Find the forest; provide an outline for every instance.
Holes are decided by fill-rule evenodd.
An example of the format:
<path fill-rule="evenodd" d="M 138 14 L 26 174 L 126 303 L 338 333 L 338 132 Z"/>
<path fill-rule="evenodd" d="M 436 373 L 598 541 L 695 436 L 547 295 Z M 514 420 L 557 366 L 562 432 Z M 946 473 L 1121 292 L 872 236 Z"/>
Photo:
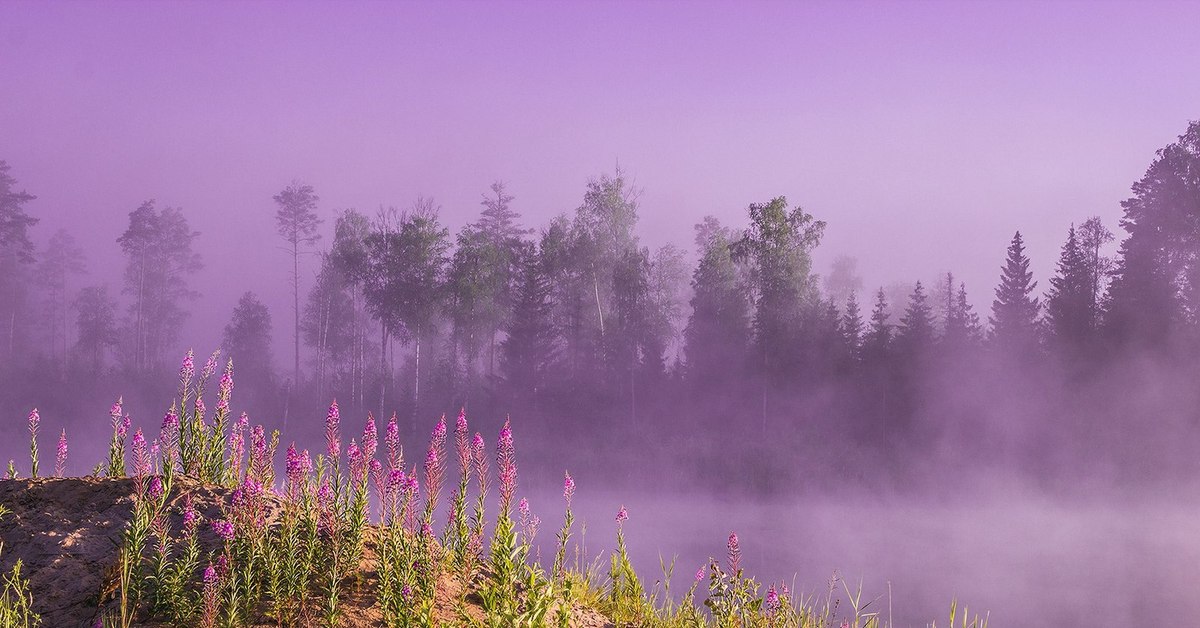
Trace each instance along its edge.
<path fill-rule="evenodd" d="M 1054 276 L 1038 278 L 1031 271 L 1019 224 L 1006 251 L 980 252 L 995 257 L 999 272 L 996 286 L 967 286 L 948 272 L 930 286 L 917 281 L 900 295 L 894 286 L 866 289 L 851 257 L 823 276 L 812 267 L 827 222 L 799 196 L 748 203 L 743 224 L 720 224 L 714 217 L 700 218 L 692 235 L 694 255 L 673 244 L 651 250 L 638 239 L 639 190 L 620 169 L 590 180 L 577 207 L 542 225 L 525 225 L 517 198 L 503 181 L 483 192 L 478 217 L 452 235 L 439 216 L 439 203 L 427 196 L 401 207 L 336 210 L 323 204 L 317 188 L 296 180 L 273 196 L 278 241 L 286 249 L 294 311 L 273 312 L 252 292 L 246 292 L 226 320 L 204 320 L 204 325 L 224 326 L 220 361 L 231 358 L 238 374 L 238 404 L 257 421 L 316 439 L 321 416 L 335 398 L 346 415 L 396 417 L 407 436 L 418 434 L 433 417 L 465 408 L 490 429 L 508 418 L 548 449 L 567 451 L 582 471 L 622 477 L 616 460 L 638 460 L 654 452 L 651 443 L 672 443 L 671 460 L 651 460 L 674 482 L 769 492 L 848 483 L 897 491 L 943 475 L 949 462 L 966 469 L 1014 468 L 1021 477 L 1053 489 L 1063 469 L 1083 469 L 1101 479 L 1138 482 L 1186 477 L 1197 469 L 1190 452 L 1198 414 L 1194 381 L 1200 335 L 1200 121 L 1157 153 L 1122 205 L 1120 226 L 1106 224 L 1080 207 L 1078 221 L 1063 236 Z M 178 357 L 190 346 L 180 329 L 204 297 L 190 286 L 221 233 L 199 234 L 189 226 L 189 212 L 201 210 L 146 201 L 128 212 L 128 225 L 116 242 L 93 242 L 65 230 L 40 234 L 37 192 L 20 186 L 21 164 L 0 161 L 0 412 L 21 418 L 36 401 L 45 415 L 99 416 L 111 401 L 100 395 L 118 383 L 125 398 L 160 405 L 172 396 Z M 76 285 L 88 265 L 89 249 L 117 246 L 125 259 L 122 285 Z M 560 472 L 565 454 L 530 457 L 546 462 L 547 474 Z M 286 332 L 286 346 L 271 346 L 275 331 Z M 316 255 L 317 273 L 304 270 Z"/>

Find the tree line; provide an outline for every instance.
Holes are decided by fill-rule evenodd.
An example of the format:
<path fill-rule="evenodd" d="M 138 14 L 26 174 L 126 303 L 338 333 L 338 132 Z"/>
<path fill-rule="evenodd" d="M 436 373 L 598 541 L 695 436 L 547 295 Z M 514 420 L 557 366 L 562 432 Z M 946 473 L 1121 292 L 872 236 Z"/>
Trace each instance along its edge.
<path fill-rule="evenodd" d="M 1133 353 L 1185 355 L 1200 342 L 1200 123 L 1192 123 L 1178 140 L 1160 150 L 1123 205 L 1123 238 L 1114 257 L 1104 253 L 1115 235 L 1094 216 L 1069 227 L 1054 274 L 1038 289 L 1019 230 L 1011 239 L 987 315 L 976 313 L 964 284 L 948 273 L 929 287 L 918 281 L 900 298 L 882 288 L 864 295 L 850 259 L 840 259 L 824 279 L 813 271 L 812 257 L 826 224 L 782 196 L 748 206 L 744 225 L 725 225 L 708 216 L 694 227 L 696 266 L 688 269 L 685 251 L 671 244 L 650 250 L 638 238 L 639 194 L 620 170 L 590 180 L 577 207 L 535 230 L 523 224 L 514 195 L 499 181 L 482 195 L 478 217 L 453 235 L 442 223 L 438 203 L 424 196 L 406 207 L 337 211 L 324 234 L 320 199 L 312 186 L 295 181 L 272 198 L 292 274 L 291 369 L 277 370 L 270 341 L 276 320 L 254 293 L 243 294 L 224 329 L 224 351 L 235 359 L 240 387 L 263 412 L 283 417 L 334 399 L 355 411 L 410 417 L 468 405 L 479 411 L 541 417 L 550 427 L 584 431 L 661 429 L 671 408 L 715 408 L 707 400 L 736 400 L 737 428 L 767 431 L 790 425 L 789 402 L 835 388 L 849 400 L 852 442 L 901 441 L 923 405 L 922 374 L 932 369 L 998 362 L 1021 368 L 1049 364 L 1083 373 Z M 33 244 L 35 196 L 19 189 L 7 163 L 0 162 L 0 310 L 5 330 L 0 376 L 15 386 L 35 371 L 43 378 L 162 378 L 181 348 L 180 329 L 197 294 L 188 285 L 203 263 L 184 210 L 147 201 L 129 213 L 127 230 L 116 240 L 127 264 L 119 294 L 103 284 L 66 290 L 84 268 L 82 248 L 66 230 L 55 233 L 40 251 Z M 311 252 L 321 260 L 314 278 L 305 276 L 300 259 Z"/>

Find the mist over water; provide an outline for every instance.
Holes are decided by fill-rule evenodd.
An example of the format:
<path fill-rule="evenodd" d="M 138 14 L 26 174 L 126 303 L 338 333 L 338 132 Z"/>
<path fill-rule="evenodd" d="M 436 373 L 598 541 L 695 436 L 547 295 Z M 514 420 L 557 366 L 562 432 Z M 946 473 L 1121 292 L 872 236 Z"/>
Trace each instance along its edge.
<path fill-rule="evenodd" d="M 178 394 L 179 360 L 192 347 L 197 367 L 219 346 L 208 402 L 227 359 L 234 360 L 233 411 L 311 452 L 323 451 L 323 416 L 334 399 L 342 407 L 344 447 L 371 413 L 381 426 L 395 413 L 409 465 L 420 464 L 435 419 L 462 409 L 491 449 L 506 417 L 514 428 L 521 489 L 540 518 L 543 559 L 561 520 L 563 470 L 578 479 L 576 543 L 606 573 L 618 506 L 629 508 L 625 534 L 637 572 L 651 584 L 675 556 L 674 597 L 737 532 L 749 576 L 848 605 L 847 586 L 897 628 L 944 621 L 952 598 L 1004 627 L 1187 625 L 1200 610 L 1200 132 L 1200 49 L 1194 43 L 1200 5 L 1069 4 L 575 3 L 222 4 L 38 3 L 0 2 L 0 458 L 29 474 L 28 411 L 40 408 L 43 463 L 62 429 L 69 435 L 68 474 L 86 475 L 108 452 L 110 404 L 118 400 L 151 440 Z"/>

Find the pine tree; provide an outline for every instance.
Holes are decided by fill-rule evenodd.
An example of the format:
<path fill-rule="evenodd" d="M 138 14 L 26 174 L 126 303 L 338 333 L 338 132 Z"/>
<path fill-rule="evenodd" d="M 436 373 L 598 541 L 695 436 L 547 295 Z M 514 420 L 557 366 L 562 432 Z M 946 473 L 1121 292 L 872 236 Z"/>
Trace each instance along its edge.
<path fill-rule="evenodd" d="M 1029 269 L 1029 259 L 1025 256 L 1022 237 L 1018 230 L 1014 236 L 1008 249 L 1006 263 L 1002 270 L 1001 282 L 996 291 L 996 297 L 992 305 L 992 315 L 989 321 L 992 327 L 992 340 L 998 347 L 1014 352 L 1018 355 L 1030 353 L 1037 344 L 1037 319 L 1040 307 L 1039 300 L 1031 295 L 1038 282 L 1032 281 L 1032 273 Z"/>
<path fill-rule="evenodd" d="M 919 280 L 915 285 L 914 289 L 909 298 L 909 302 L 901 321 L 901 326 L 896 339 L 897 345 L 911 356 L 919 355 L 928 349 L 932 344 L 934 332 L 934 323 L 932 309 L 928 302 L 922 285 Z"/>
<path fill-rule="evenodd" d="M 888 322 L 889 318 L 887 298 L 883 288 L 879 288 L 871 315 L 870 322 L 863 344 L 863 355 L 865 361 L 877 362 L 886 358 L 891 348 L 892 342 L 892 333 L 891 326 Z"/>
<path fill-rule="evenodd" d="M 1076 236 L 1076 231 L 1073 224 L 1069 230 L 1067 239 L 1063 246 L 1058 263 L 1056 276 L 1050 279 L 1051 288 L 1046 297 L 1046 318 L 1049 340 L 1064 349 L 1077 349 L 1090 337 L 1092 330 L 1092 277 L 1087 266 L 1085 254 Z"/>
<path fill-rule="evenodd" d="M 294 359 L 293 386 L 299 385 L 300 375 L 300 319 L 301 313 L 300 302 L 298 258 L 320 239 L 317 229 L 322 221 L 315 213 L 316 204 L 319 199 L 312 186 L 295 181 L 273 198 L 279 208 L 276 213 L 277 231 L 287 242 L 289 254 L 293 257 L 292 282 L 294 302 Z"/>
<path fill-rule="evenodd" d="M 844 311 L 840 323 L 840 329 L 844 343 L 848 350 L 851 360 L 856 361 L 862 358 L 862 347 L 864 339 L 864 324 L 855 292 L 851 291 L 847 297 Z"/>
<path fill-rule="evenodd" d="M 526 244 L 521 256 L 520 275 L 513 314 L 506 326 L 507 337 L 500 343 L 499 366 L 505 385 L 513 396 L 536 400 L 539 394 L 547 385 L 557 360 L 557 335 L 553 320 L 553 305 L 551 301 L 551 285 L 543 267 L 542 260 L 531 244 Z"/>
<path fill-rule="evenodd" d="M 943 345 L 952 351 L 959 351 L 973 347 L 980 342 L 982 335 L 982 329 L 979 317 L 974 311 L 968 300 L 965 283 L 960 283 L 947 316 L 942 341 Z"/>

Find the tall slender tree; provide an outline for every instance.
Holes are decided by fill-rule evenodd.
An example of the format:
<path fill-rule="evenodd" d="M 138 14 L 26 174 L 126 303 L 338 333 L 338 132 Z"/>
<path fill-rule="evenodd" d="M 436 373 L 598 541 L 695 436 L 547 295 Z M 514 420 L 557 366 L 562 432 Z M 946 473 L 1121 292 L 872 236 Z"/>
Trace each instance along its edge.
<path fill-rule="evenodd" d="M 191 229 L 181 209 L 169 207 L 158 210 L 150 199 L 129 214 L 129 225 L 117 241 L 127 258 L 124 292 L 133 298 L 127 327 L 130 340 L 126 362 L 135 372 L 143 374 L 160 365 L 188 315 L 182 304 L 199 296 L 188 287 L 186 278 L 201 268 L 200 255 L 191 248 L 199 233 Z"/>
<path fill-rule="evenodd" d="M 989 321 L 992 327 L 992 340 L 997 346 L 1013 352 L 1018 355 L 1030 353 L 1036 345 L 1038 338 L 1037 320 L 1040 307 L 1039 298 L 1032 296 L 1037 283 L 1032 280 L 1032 273 L 1029 269 L 1029 258 L 1025 255 L 1022 237 L 1018 230 L 1009 245 L 1005 265 L 1002 269 L 1001 282 L 996 291 L 996 297 L 992 305 L 992 315 Z"/>
<path fill-rule="evenodd" d="M 294 181 L 273 198 L 278 207 L 276 214 L 277 231 L 286 243 L 285 249 L 292 258 L 293 263 L 291 276 L 293 292 L 294 328 L 294 354 L 293 389 L 300 384 L 300 315 L 299 259 L 302 254 L 310 253 L 313 245 L 321 238 L 317 230 L 322 221 L 315 212 L 319 198 L 311 186 L 298 181 Z"/>
<path fill-rule="evenodd" d="M 840 323 L 840 330 L 851 361 L 861 361 L 865 329 L 863 320 L 855 291 L 851 291 L 847 296 Z"/>
<path fill-rule="evenodd" d="M 917 357 L 926 352 L 933 343 L 934 331 L 934 320 L 931 307 L 921 282 L 917 281 L 909 298 L 909 302 L 901 321 L 900 329 L 896 339 L 897 344 L 910 358 Z"/>
<path fill-rule="evenodd" d="M 543 267 L 541 256 L 530 242 L 522 246 L 520 277 L 513 316 L 508 319 L 505 338 L 500 343 L 500 369 L 505 387 L 512 396 L 532 400 L 535 405 L 550 381 L 557 357 L 557 336 L 553 320 L 553 305 L 551 301 L 551 285 Z"/>
<path fill-rule="evenodd" d="M 84 254 L 73 236 L 64 229 L 59 229 L 50 239 L 38 263 L 36 275 L 42 288 L 43 312 L 41 319 L 52 358 L 65 372 L 69 350 L 68 329 L 69 319 L 68 283 L 73 276 L 84 274 L 86 270 Z"/>
<path fill-rule="evenodd" d="M 1128 234 L 1120 247 L 1106 306 L 1105 325 L 1112 340 L 1142 347 L 1164 347 L 1180 332 L 1194 340 L 1200 328 L 1200 181 L 1200 122 L 1195 120 L 1178 140 L 1159 150 L 1143 177 L 1132 186 L 1133 196 L 1122 202 L 1124 214 L 1121 224 Z"/>
<path fill-rule="evenodd" d="M 38 219 L 26 213 L 25 205 L 37 197 L 16 189 L 16 180 L 9 174 L 10 166 L 6 161 L 0 159 L 0 310 L 5 330 L 5 354 L 0 362 L 0 370 L 13 361 L 18 335 L 19 319 L 23 308 L 26 271 L 34 261 L 34 246 L 29 236 L 29 229 L 38 223 Z"/>
<path fill-rule="evenodd" d="M 1062 248 L 1055 276 L 1050 279 L 1051 288 L 1046 297 L 1046 319 L 1048 339 L 1061 350 L 1077 350 L 1087 342 L 1093 330 L 1093 280 L 1087 264 L 1086 255 L 1076 235 L 1076 230 L 1073 224 L 1068 231 L 1068 237 Z"/>
<path fill-rule="evenodd" d="M 804 307 L 815 295 L 811 272 L 811 250 L 817 246 L 826 225 L 799 207 L 787 208 L 787 198 L 780 196 L 764 204 L 751 204 L 748 209 L 750 225 L 733 245 L 734 261 L 745 261 L 752 270 L 755 307 L 753 324 L 758 363 L 762 382 L 762 416 L 764 434 L 766 430 L 768 389 L 772 379 L 777 382 L 787 381 L 788 372 L 785 367 L 798 361 L 795 353 L 798 330 L 797 325 Z"/>
<path fill-rule="evenodd" d="M 737 268 L 731 256 L 731 233 L 710 216 L 696 226 L 696 243 L 701 257 L 692 277 L 691 315 L 684 333 L 685 343 L 684 349 L 688 375 L 698 386 L 707 387 L 723 380 L 731 368 L 740 369 L 745 367 L 750 340 L 748 295 L 739 278 Z"/>
<path fill-rule="evenodd" d="M 870 323 L 863 341 L 863 350 L 864 360 L 875 363 L 882 362 L 887 356 L 892 346 L 892 329 L 889 320 L 888 304 L 886 294 L 882 286 L 877 292 L 870 319 Z"/>

